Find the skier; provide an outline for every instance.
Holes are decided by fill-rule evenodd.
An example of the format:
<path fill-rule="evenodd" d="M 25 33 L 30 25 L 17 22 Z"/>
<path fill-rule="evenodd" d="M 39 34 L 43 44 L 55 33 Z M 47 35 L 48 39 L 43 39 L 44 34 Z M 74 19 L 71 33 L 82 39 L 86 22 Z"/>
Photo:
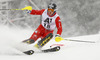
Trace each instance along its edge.
<path fill-rule="evenodd" d="M 56 7 L 58 6 L 54 3 L 50 3 L 48 6 L 48 9 L 36 10 L 33 9 L 32 11 L 29 10 L 26 12 L 32 15 L 41 15 L 42 16 L 41 20 L 42 20 L 41 24 L 39 26 L 32 35 L 29 39 L 23 41 L 24 43 L 31 44 L 35 42 L 35 40 L 36 42 L 38 38 L 41 38 L 40 42 L 39 40 L 38 42 L 35 46 L 35 47 L 40 48 L 42 48 L 46 43 L 50 41 L 50 40 L 53 36 L 53 32 L 55 27 L 57 27 L 57 31 L 58 30 L 56 35 L 55 36 L 55 41 L 57 42 L 61 41 L 61 36 L 60 38 L 62 31 L 62 26 L 61 21 L 59 16 L 56 12 Z"/>

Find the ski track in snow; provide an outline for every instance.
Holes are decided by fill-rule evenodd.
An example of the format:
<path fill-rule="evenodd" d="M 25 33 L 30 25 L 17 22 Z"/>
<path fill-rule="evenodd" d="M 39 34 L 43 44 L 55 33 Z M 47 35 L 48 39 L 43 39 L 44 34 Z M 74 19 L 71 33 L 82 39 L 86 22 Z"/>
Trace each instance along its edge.
<path fill-rule="evenodd" d="M 5 60 L 29 60 L 29 59 L 32 60 L 30 59 L 41 60 L 39 59 L 46 60 L 55 60 L 53 59 L 60 60 L 100 60 L 100 42 L 99 44 L 100 38 L 100 34 L 90 35 L 84 36 L 74 37 L 68 38 L 71 39 L 86 40 L 91 41 L 95 41 L 98 43 L 87 43 L 77 42 L 67 41 L 55 42 L 54 39 L 53 39 L 42 48 L 44 49 L 49 48 L 50 45 L 55 44 L 64 44 L 64 46 L 62 46 L 60 51 L 56 52 L 48 53 L 34 53 L 34 54 L 29 56 L 24 54 L 20 51 L 19 50 L 20 48 L 23 52 L 23 50 L 35 49 L 33 47 L 33 45 L 26 45 L 21 43 L 21 41 L 22 41 L 29 38 L 32 34 L 34 30 L 24 29 L 19 30 L 21 29 L 10 28 L 5 26 L 0 26 L 1 30 L 0 28 L 0 37 L 1 35 L 0 40 L 0 59 Z M 17 48 L 19 49 L 16 49 Z"/>

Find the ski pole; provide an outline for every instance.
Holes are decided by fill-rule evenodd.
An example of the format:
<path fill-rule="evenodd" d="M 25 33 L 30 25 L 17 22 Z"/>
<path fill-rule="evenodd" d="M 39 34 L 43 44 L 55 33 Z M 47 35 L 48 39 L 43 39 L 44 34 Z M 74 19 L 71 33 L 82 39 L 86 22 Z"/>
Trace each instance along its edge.
<path fill-rule="evenodd" d="M 12 10 L 10 9 L 0 9 L 1 10 Z"/>
<path fill-rule="evenodd" d="M 87 41 L 77 40 L 65 39 L 63 40 L 70 41 L 81 42 L 92 43 L 96 43 L 93 41 Z"/>
<path fill-rule="evenodd" d="M 0 9 L 1 10 L 32 10 L 32 7 L 30 6 L 26 6 L 25 8 L 17 9 Z"/>

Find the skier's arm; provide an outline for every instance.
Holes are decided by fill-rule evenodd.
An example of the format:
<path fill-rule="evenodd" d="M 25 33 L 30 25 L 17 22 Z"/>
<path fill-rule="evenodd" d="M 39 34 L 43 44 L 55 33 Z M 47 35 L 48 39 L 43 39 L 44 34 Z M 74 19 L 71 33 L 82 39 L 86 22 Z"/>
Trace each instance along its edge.
<path fill-rule="evenodd" d="M 42 13 L 43 13 L 45 9 L 39 10 L 35 10 L 33 9 L 30 14 L 35 15 L 42 15 Z"/>
<path fill-rule="evenodd" d="M 61 21 L 59 16 L 58 18 L 57 16 L 56 21 L 57 33 L 55 37 L 55 41 L 58 42 L 59 42 L 64 39 L 61 37 L 60 36 L 62 32 L 62 26 Z"/>
<path fill-rule="evenodd" d="M 59 35 L 61 35 L 62 31 L 62 26 L 61 21 L 59 15 L 56 19 L 56 21 L 57 33 Z"/>

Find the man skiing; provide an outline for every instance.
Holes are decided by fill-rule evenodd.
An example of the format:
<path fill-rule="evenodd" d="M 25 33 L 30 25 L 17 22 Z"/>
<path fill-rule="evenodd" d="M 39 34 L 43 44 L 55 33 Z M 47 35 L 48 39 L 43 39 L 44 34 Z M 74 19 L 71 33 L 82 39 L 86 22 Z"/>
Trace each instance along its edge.
<path fill-rule="evenodd" d="M 29 39 L 23 41 L 24 43 L 31 44 L 35 42 L 38 38 L 42 38 L 41 39 L 35 46 L 35 47 L 40 48 L 42 48 L 46 43 L 50 41 L 50 40 L 53 36 L 53 32 L 56 26 L 57 28 L 57 33 L 55 37 L 55 41 L 57 42 L 61 41 L 62 38 L 60 36 L 62 32 L 62 26 L 61 21 L 59 16 L 56 12 L 56 7 L 58 6 L 54 3 L 50 3 L 48 6 L 48 9 L 36 10 L 33 9 L 32 11 L 28 10 L 27 12 L 32 15 L 41 15 L 42 16 L 41 20 L 42 20 L 41 24 L 39 26 L 32 35 Z"/>

